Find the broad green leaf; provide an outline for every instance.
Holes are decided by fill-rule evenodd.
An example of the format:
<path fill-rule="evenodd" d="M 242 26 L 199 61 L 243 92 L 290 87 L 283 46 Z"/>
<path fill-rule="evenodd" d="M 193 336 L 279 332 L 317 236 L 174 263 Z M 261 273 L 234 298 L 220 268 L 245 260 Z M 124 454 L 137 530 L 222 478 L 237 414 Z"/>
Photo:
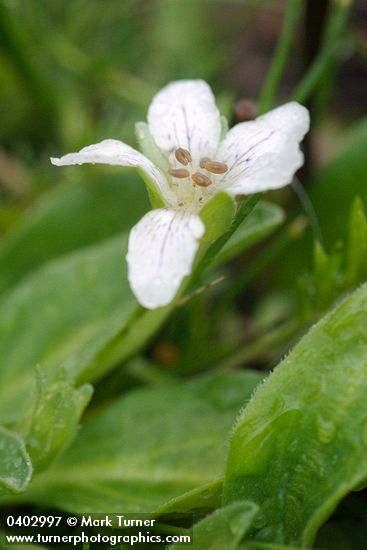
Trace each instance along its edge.
<path fill-rule="evenodd" d="M 32 465 L 31 460 L 26 450 L 23 439 L 18 435 L 0 426 L 0 495 L 9 494 L 14 494 L 23 491 L 28 484 L 32 475 Z"/>
<path fill-rule="evenodd" d="M 110 346 L 113 340 L 127 325 L 132 315 L 137 312 L 137 304 L 128 286 L 124 258 L 127 248 L 127 235 L 123 235 L 60 258 L 47 264 L 18 285 L 0 304 L 0 415 L 6 423 L 16 421 L 22 413 L 35 373 L 35 366 L 40 365 L 45 372 L 55 371 L 62 367 L 76 383 L 93 380 L 109 366 L 100 355 L 106 346 L 111 354 Z M 135 339 L 134 344 L 138 345 L 145 334 L 142 329 Z M 119 360 L 124 349 L 119 352 L 111 361 Z"/>
<path fill-rule="evenodd" d="M 260 201 L 226 243 L 213 262 L 213 265 L 218 265 L 235 257 L 266 237 L 281 225 L 284 220 L 284 215 L 282 210 L 277 206 L 265 201 Z"/>
<path fill-rule="evenodd" d="M 367 285 L 364 285 L 345 300 L 311 330 L 259 388 L 237 422 L 230 445 L 224 488 L 224 502 L 228 503 L 242 499 L 253 501 L 259 505 L 261 512 L 256 521 L 256 535 L 258 539 L 284 544 L 311 545 L 318 529 L 348 492 L 365 481 L 367 477 L 367 410 L 365 404 L 367 388 L 366 364 L 367 350 Z"/>
<path fill-rule="evenodd" d="M 76 249 L 102 240 L 131 227 L 145 212 L 149 206 L 144 186 L 137 176 L 122 174 L 111 175 L 106 171 L 104 175 L 88 172 L 89 178 L 83 182 L 63 184 L 46 194 L 27 212 L 22 220 L 3 240 L 0 244 L 0 293 L 23 277 L 29 272 L 46 261 Z"/>
<path fill-rule="evenodd" d="M 239 409 L 249 398 L 261 375 L 257 373 L 238 372 L 230 374 L 219 374 L 185 383 L 180 382 L 135 390 L 91 418 L 82 429 L 78 437 L 57 464 L 35 477 L 29 489 L 22 497 L 25 501 L 59 508 L 77 513 L 110 511 L 115 512 L 153 512 L 170 500 L 216 479 L 222 474 L 226 451 L 228 432 Z"/>
<path fill-rule="evenodd" d="M 258 507 L 254 503 L 242 501 L 243 502 L 235 502 L 223 508 L 217 510 L 213 513 L 199 522 L 194 526 L 192 535 L 193 543 L 191 547 L 195 550 L 238 550 L 240 547 L 240 543 L 249 529 L 258 511 Z M 175 544 L 170 547 L 171 550 L 178 550 L 183 545 Z"/>
<path fill-rule="evenodd" d="M 32 415 L 27 412 L 28 419 L 24 419 L 19 424 L 19 430 L 23 432 L 27 450 L 30 455 L 35 471 L 41 470 L 48 466 L 56 457 L 64 451 L 74 438 L 79 427 L 79 420 L 90 399 L 92 392 L 92 387 L 88 385 L 75 389 L 69 380 L 66 372 L 61 368 L 50 376 L 37 369 L 37 382 L 34 394 L 30 394 L 33 407 Z"/>

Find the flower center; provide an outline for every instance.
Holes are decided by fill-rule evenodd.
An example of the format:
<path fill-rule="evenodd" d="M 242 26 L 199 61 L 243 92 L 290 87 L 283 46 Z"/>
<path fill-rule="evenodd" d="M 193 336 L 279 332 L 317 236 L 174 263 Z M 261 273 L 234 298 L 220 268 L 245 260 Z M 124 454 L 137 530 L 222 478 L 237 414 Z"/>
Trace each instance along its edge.
<path fill-rule="evenodd" d="M 190 178 L 194 186 L 204 187 L 205 188 L 213 184 L 212 175 L 224 174 L 228 169 L 228 167 L 225 163 L 214 161 L 207 157 L 201 158 L 199 164 L 202 171 L 195 171 L 192 165 L 192 157 L 190 152 L 187 149 L 179 148 L 174 151 L 174 157 L 178 164 L 183 167 L 176 168 L 178 167 L 170 168 L 168 171 L 169 175 L 176 179 L 183 179 Z"/>

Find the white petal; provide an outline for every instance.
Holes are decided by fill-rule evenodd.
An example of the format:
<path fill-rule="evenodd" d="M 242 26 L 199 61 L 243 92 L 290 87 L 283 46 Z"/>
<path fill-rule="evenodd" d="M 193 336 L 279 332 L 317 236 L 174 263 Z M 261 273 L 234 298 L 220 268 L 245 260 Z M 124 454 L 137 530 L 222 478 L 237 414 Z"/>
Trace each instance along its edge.
<path fill-rule="evenodd" d="M 203 80 L 184 80 L 174 82 L 163 88 L 153 99 L 148 112 L 148 122 L 151 133 L 159 147 L 167 154 L 174 149 L 181 147 L 189 150 L 193 158 L 197 161 L 203 156 L 211 156 L 216 152 L 219 142 L 221 130 L 220 114 L 215 103 L 215 99 L 209 86 Z"/>
<path fill-rule="evenodd" d="M 279 188 L 291 182 L 294 174 L 303 164 L 303 155 L 299 147 L 300 142 L 309 128 L 309 114 L 307 109 L 295 102 L 291 102 L 273 110 L 253 121 L 240 123 L 230 130 L 222 143 L 218 152 L 217 159 L 227 164 L 229 169 L 217 185 L 225 187 L 228 192 L 234 195 L 239 194 L 248 194 L 266 190 Z"/>
<path fill-rule="evenodd" d="M 91 163 L 97 163 L 139 168 L 152 180 L 153 180 L 159 189 L 164 189 L 166 182 L 165 176 L 152 162 L 139 152 L 128 145 L 120 141 L 112 139 L 107 139 L 102 142 L 85 147 L 78 152 L 67 154 L 60 158 L 51 158 L 51 163 L 58 166 Z"/>
<path fill-rule="evenodd" d="M 128 276 L 131 288 L 140 303 L 146 308 L 153 309 L 166 305 L 172 301 L 186 275 L 190 274 L 200 239 L 204 235 L 205 227 L 198 215 L 186 212 L 164 209 L 157 209 L 149 212 L 134 226 L 130 234 L 127 258 L 128 266 Z"/>

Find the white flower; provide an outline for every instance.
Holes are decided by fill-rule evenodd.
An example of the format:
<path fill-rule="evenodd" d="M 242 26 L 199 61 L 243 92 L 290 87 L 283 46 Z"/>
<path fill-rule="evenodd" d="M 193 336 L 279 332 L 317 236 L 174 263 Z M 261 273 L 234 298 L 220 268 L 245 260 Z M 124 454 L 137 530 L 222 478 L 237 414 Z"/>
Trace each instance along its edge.
<path fill-rule="evenodd" d="M 304 161 L 299 144 L 309 127 L 309 115 L 307 109 L 294 102 L 283 105 L 252 121 L 239 123 L 227 132 L 223 128 L 223 124 L 210 87 L 202 80 L 185 80 L 171 83 L 162 89 L 153 99 L 148 111 L 148 123 L 138 123 L 136 127 L 138 139 L 145 155 L 117 140 L 109 139 L 84 148 L 79 152 L 50 160 L 56 165 L 99 163 L 138 168 L 146 181 L 154 209 L 146 214 L 131 231 L 127 257 L 130 285 L 139 302 L 147 308 L 153 309 L 168 304 L 175 296 L 185 276 L 189 275 L 205 228 L 199 214 L 203 205 L 218 192 L 223 191 L 232 196 L 279 188 L 291 182 L 294 174 Z"/>

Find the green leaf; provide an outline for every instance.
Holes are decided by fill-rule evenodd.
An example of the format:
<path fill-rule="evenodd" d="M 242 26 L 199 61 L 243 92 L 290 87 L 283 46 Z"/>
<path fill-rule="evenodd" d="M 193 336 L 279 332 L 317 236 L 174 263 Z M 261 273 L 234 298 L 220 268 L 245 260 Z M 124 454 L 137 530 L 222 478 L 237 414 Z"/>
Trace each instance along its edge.
<path fill-rule="evenodd" d="M 320 243 L 316 242 L 314 248 L 314 267 L 313 280 L 315 309 L 320 313 L 324 312 L 333 302 L 337 297 L 340 291 L 340 284 L 342 280 L 341 271 L 340 273 L 342 258 L 342 244 L 337 242 L 329 255 L 325 252 Z"/>
<path fill-rule="evenodd" d="M 87 181 L 63 184 L 43 196 L 26 214 L 22 220 L 3 240 L 0 245 L 0 292 L 17 282 L 33 269 L 49 260 L 78 248 L 93 244 L 129 228 L 139 220 L 149 207 L 147 196 L 143 183 L 138 181 L 138 176 L 121 174 L 112 175 L 106 172 L 97 176 L 91 171 Z"/>
<path fill-rule="evenodd" d="M 39 471 L 46 467 L 59 455 L 65 450 L 74 438 L 79 427 L 79 420 L 90 399 L 92 392 L 92 387 L 86 384 L 75 390 L 64 369 L 60 369 L 50 376 L 38 369 L 37 374 L 36 396 L 31 396 L 34 407 L 29 419 L 19 423 L 19 429 L 23 431 L 28 453 L 29 453 L 35 470 Z"/>
<path fill-rule="evenodd" d="M 112 342 L 127 326 L 133 314 L 137 312 L 137 305 L 128 285 L 124 258 L 127 248 L 127 235 L 123 235 L 48 263 L 17 286 L 0 304 L 0 415 L 5 423 L 14 422 L 23 414 L 30 386 L 34 379 L 35 366 L 39 364 L 45 372 L 55 371 L 62 367 L 76 383 L 93 380 L 113 365 L 124 354 L 124 348 L 110 359 L 104 358 L 103 351 L 106 347 L 110 355 Z M 142 329 L 133 343 L 139 345 L 145 333 Z"/>
<path fill-rule="evenodd" d="M 18 435 L 0 426 L 0 495 L 11 494 L 15 494 L 24 491 L 30 480 L 32 475 L 32 465 L 30 457 L 27 453 L 23 439 Z"/>
<path fill-rule="evenodd" d="M 244 372 L 203 377 L 188 383 L 180 382 L 135 390 L 91 418 L 82 429 L 78 437 L 56 465 L 34 478 L 29 490 L 24 495 L 24 501 L 47 505 L 75 512 L 137 512 L 153 512 L 170 500 L 218 478 L 222 473 L 225 459 L 227 434 L 240 407 L 250 396 L 262 374 Z"/>
<path fill-rule="evenodd" d="M 367 222 L 361 200 L 357 197 L 353 203 L 349 218 L 348 236 L 346 245 L 341 241 L 337 241 L 329 253 L 325 252 L 320 243 L 316 242 L 314 247 L 313 268 L 312 274 L 307 274 L 299 279 L 299 295 L 300 309 L 306 319 L 311 319 L 325 312 L 341 293 L 351 289 L 367 279 Z"/>
<path fill-rule="evenodd" d="M 230 260 L 246 250 L 266 237 L 270 234 L 282 224 L 284 220 L 284 213 L 279 207 L 265 201 L 260 201 L 254 208 L 248 216 L 225 244 L 213 262 L 213 265 L 218 265 Z"/>
<path fill-rule="evenodd" d="M 367 411 L 365 405 L 367 386 L 366 366 L 367 346 L 367 284 L 345 300 L 311 330 L 259 388 L 237 422 L 230 445 L 224 490 L 224 502 L 228 503 L 242 499 L 253 501 L 259 505 L 261 511 L 257 521 L 256 535 L 259 539 L 284 544 L 311 544 L 318 529 L 345 495 L 367 479 Z"/>
<path fill-rule="evenodd" d="M 258 511 L 258 507 L 254 504 L 250 502 L 236 502 L 216 511 L 196 524 L 194 527 L 192 536 L 193 542 L 192 546 L 193 550 L 238 550 L 240 547 L 240 543 L 249 529 Z M 183 546 L 174 544 L 169 548 L 172 550 L 178 550 Z"/>
<path fill-rule="evenodd" d="M 345 280 L 344 284 L 346 288 L 350 288 L 360 282 L 362 278 L 367 276 L 367 221 L 364 210 L 363 203 L 358 196 L 353 202 L 350 215 L 346 266 L 345 269 Z"/>
<path fill-rule="evenodd" d="M 158 513 L 170 513 L 187 512 L 199 510 L 213 510 L 220 507 L 221 503 L 223 487 L 223 482 L 222 478 L 220 478 L 203 485 L 196 488 L 170 500 L 158 509 Z"/>

